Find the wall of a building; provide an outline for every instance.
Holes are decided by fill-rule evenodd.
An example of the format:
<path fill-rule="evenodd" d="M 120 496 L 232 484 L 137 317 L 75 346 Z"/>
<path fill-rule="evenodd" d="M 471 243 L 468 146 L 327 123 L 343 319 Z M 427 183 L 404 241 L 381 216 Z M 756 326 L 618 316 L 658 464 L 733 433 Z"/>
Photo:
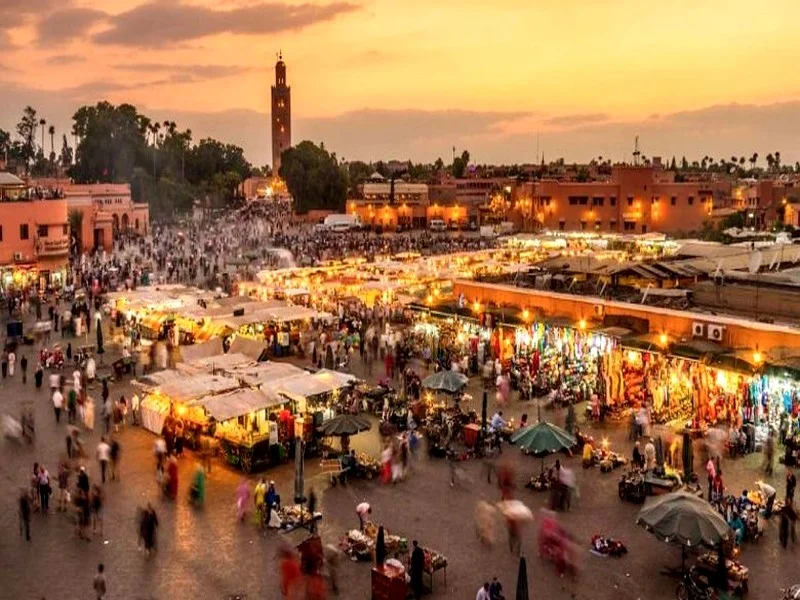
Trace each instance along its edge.
<path fill-rule="evenodd" d="M 657 333 L 664 332 L 677 337 L 691 339 L 694 322 L 724 325 L 723 343 L 728 347 L 757 348 L 764 350 L 781 347 L 800 347 L 800 330 L 784 326 L 751 322 L 741 319 L 609 301 L 594 297 L 575 296 L 568 294 L 459 280 L 454 283 L 454 295 L 463 294 L 470 304 L 477 301 L 484 306 L 491 303 L 539 312 L 546 316 L 567 317 L 577 323 L 582 319 L 590 321 L 596 318 L 599 310 L 602 315 L 643 319 L 649 321 L 649 331 Z"/>
<path fill-rule="evenodd" d="M 2 240 L 0 240 L 0 266 L 21 261 L 14 256 L 21 254 L 24 261 L 36 261 L 40 253 L 49 257 L 58 256 L 65 257 L 69 253 L 58 249 L 63 242 L 68 240 L 68 234 L 63 233 L 63 228 L 67 224 L 67 203 L 65 199 L 45 200 L 6 202 L 0 203 L 0 227 L 2 227 Z M 39 225 L 47 225 L 48 237 L 43 239 L 38 238 L 37 229 Z M 29 229 L 27 239 L 21 239 L 19 227 L 25 223 Z"/>

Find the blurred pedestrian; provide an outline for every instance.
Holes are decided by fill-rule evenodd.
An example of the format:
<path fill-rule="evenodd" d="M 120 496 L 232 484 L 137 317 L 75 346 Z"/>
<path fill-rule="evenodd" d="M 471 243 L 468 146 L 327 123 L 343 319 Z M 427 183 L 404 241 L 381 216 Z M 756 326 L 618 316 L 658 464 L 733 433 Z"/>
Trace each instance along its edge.
<path fill-rule="evenodd" d="M 410 582 L 414 598 L 417 600 L 422 597 L 424 591 L 423 578 L 423 574 L 425 566 L 425 559 L 424 552 L 418 544 L 418 540 L 413 540 L 412 545 L 413 547 L 410 560 Z"/>
<path fill-rule="evenodd" d="M 70 472 L 67 464 L 62 461 L 59 466 L 58 477 L 58 483 L 59 491 L 56 511 L 65 512 L 69 504 L 69 478 Z"/>
<path fill-rule="evenodd" d="M 151 503 L 148 502 L 147 507 L 139 513 L 139 533 L 143 548 L 148 557 L 156 550 L 156 533 L 158 525 L 158 520 L 157 515 Z"/>
<path fill-rule="evenodd" d="M 792 504 L 793 502 L 796 485 L 796 477 L 793 473 L 792 468 L 786 468 L 786 504 Z"/>
<path fill-rule="evenodd" d="M 64 402 L 64 398 L 59 388 L 55 388 L 52 394 L 52 401 L 56 422 L 57 424 L 60 423 L 60 417 L 62 410 Z"/>
<path fill-rule="evenodd" d="M 12 350 L 8 354 L 8 366 L 9 378 L 14 376 L 16 360 L 16 353 Z"/>
<path fill-rule="evenodd" d="M 18 500 L 18 509 L 19 519 L 20 537 L 24 534 L 27 541 L 31 541 L 30 530 L 30 521 L 32 509 L 31 504 L 30 497 L 27 490 L 24 486 L 20 488 Z"/>
<path fill-rule="evenodd" d="M 92 518 L 92 532 L 97 533 L 98 525 L 100 535 L 103 536 L 103 492 L 99 485 L 95 484 L 92 487 L 90 494 L 90 503 Z"/>
<path fill-rule="evenodd" d="M 105 568 L 103 563 L 100 563 L 96 574 L 93 581 L 93 588 L 95 592 L 97 600 L 104 600 L 107 592 L 107 585 L 105 573 Z"/>
<path fill-rule="evenodd" d="M 300 587 L 302 580 L 302 576 L 299 559 L 293 549 L 287 545 L 282 545 L 279 549 L 279 558 L 280 586 L 283 599 L 299 599 L 300 595 Z"/>
<path fill-rule="evenodd" d="M 27 377 L 27 373 L 28 361 L 26 356 L 22 355 L 20 363 L 21 370 L 22 376 L 22 383 L 26 385 Z"/>
<path fill-rule="evenodd" d="M 43 380 L 43 367 L 41 362 L 37 362 L 34 377 L 35 375 L 35 385 L 37 389 L 41 388 Z"/>
<path fill-rule="evenodd" d="M 106 474 L 108 469 L 108 465 L 111 457 L 111 447 L 107 442 L 105 436 L 102 436 L 96 450 L 96 457 L 100 466 L 102 484 L 106 483 Z"/>
<path fill-rule="evenodd" d="M 245 518 L 247 511 L 247 502 L 250 492 L 248 483 L 246 479 L 242 478 L 239 485 L 236 490 L 237 519 L 241 522 Z"/>
<path fill-rule="evenodd" d="M 763 467 L 766 475 L 773 475 L 774 462 L 775 444 L 773 429 L 770 426 L 767 439 L 764 445 L 764 462 Z"/>
<path fill-rule="evenodd" d="M 51 492 L 50 475 L 44 465 L 40 465 L 39 470 L 38 482 L 39 484 L 39 499 L 41 512 L 46 515 L 49 511 L 49 500 Z"/>
<path fill-rule="evenodd" d="M 116 438 L 112 437 L 109 444 L 110 448 L 109 457 L 110 455 L 110 476 L 112 481 L 119 481 L 119 475 L 120 445 Z"/>

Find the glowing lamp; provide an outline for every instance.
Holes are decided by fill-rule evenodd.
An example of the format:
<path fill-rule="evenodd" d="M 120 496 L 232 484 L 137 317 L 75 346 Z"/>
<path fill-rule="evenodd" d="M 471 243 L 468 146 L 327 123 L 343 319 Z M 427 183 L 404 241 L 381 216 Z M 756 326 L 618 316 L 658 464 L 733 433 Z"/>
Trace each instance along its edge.
<path fill-rule="evenodd" d="M 757 350 L 756 350 L 753 355 L 753 359 L 756 365 L 761 364 L 763 357 L 761 353 Z"/>
<path fill-rule="evenodd" d="M 528 309 L 524 309 L 522 315 L 524 320 L 527 321 L 529 320 L 530 316 L 530 314 Z"/>
<path fill-rule="evenodd" d="M 583 319 L 581 319 L 578 324 L 580 330 L 585 330 L 587 325 L 586 321 Z"/>
<path fill-rule="evenodd" d="M 666 346 L 668 341 L 668 337 L 666 333 L 661 333 L 659 337 L 659 342 L 661 346 Z"/>

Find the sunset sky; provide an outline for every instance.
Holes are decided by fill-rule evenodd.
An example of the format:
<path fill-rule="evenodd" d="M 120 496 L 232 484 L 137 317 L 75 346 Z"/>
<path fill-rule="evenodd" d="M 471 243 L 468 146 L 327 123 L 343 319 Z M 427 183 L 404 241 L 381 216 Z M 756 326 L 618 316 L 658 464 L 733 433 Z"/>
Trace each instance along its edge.
<path fill-rule="evenodd" d="M 78 106 L 104 99 L 131 102 L 147 114 L 192 128 L 196 136 L 209 135 L 242 145 L 253 163 L 269 162 L 269 90 L 276 51 L 283 49 L 292 90 L 294 142 L 312 138 L 347 158 L 449 159 L 452 146 L 469 149 L 477 162 L 532 162 L 540 149 L 547 157 L 579 162 L 601 154 L 619 161 L 629 157 L 637 133 L 645 155 L 727 156 L 780 151 L 785 161 L 800 160 L 800 74 L 795 59 L 800 48 L 798 0 L 739 1 L 525 0 L 339 0 L 320 2 L 261 2 L 257 0 L 142 1 L 138 0 L 0 0 L 0 127 L 11 130 L 25 104 L 32 104 L 63 133 L 70 128 L 70 116 Z"/>

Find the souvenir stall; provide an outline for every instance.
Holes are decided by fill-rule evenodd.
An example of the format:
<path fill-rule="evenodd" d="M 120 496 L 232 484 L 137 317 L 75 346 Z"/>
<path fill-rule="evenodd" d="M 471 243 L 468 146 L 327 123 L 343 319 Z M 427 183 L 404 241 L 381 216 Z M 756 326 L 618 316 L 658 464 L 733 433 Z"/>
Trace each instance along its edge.
<path fill-rule="evenodd" d="M 588 401 L 593 393 L 600 390 L 603 384 L 598 377 L 601 357 L 607 354 L 614 348 L 616 343 L 613 338 L 587 330 L 588 326 L 584 321 L 574 327 L 559 323 L 538 321 L 529 326 L 517 327 L 515 334 L 515 353 L 523 370 L 527 369 L 532 379 L 535 396 L 557 388 L 566 394 L 568 401 Z"/>
<path fill-rule="evenodd" d="M 205 426 L 205 420 L 204 415 L 196 410 L 190 410 L 192 401 L 211 394 L 220 393 L 233 390 L 239 387 L 239 382 L 234 378 L 204 374 L 173 377 L 168 381 L 150 390 L 140 404 L 140 408 L 143 426 L 150 431 L 160 436 L 167 420 L 174 417 L 189 420 L 195 426 Z"/>

